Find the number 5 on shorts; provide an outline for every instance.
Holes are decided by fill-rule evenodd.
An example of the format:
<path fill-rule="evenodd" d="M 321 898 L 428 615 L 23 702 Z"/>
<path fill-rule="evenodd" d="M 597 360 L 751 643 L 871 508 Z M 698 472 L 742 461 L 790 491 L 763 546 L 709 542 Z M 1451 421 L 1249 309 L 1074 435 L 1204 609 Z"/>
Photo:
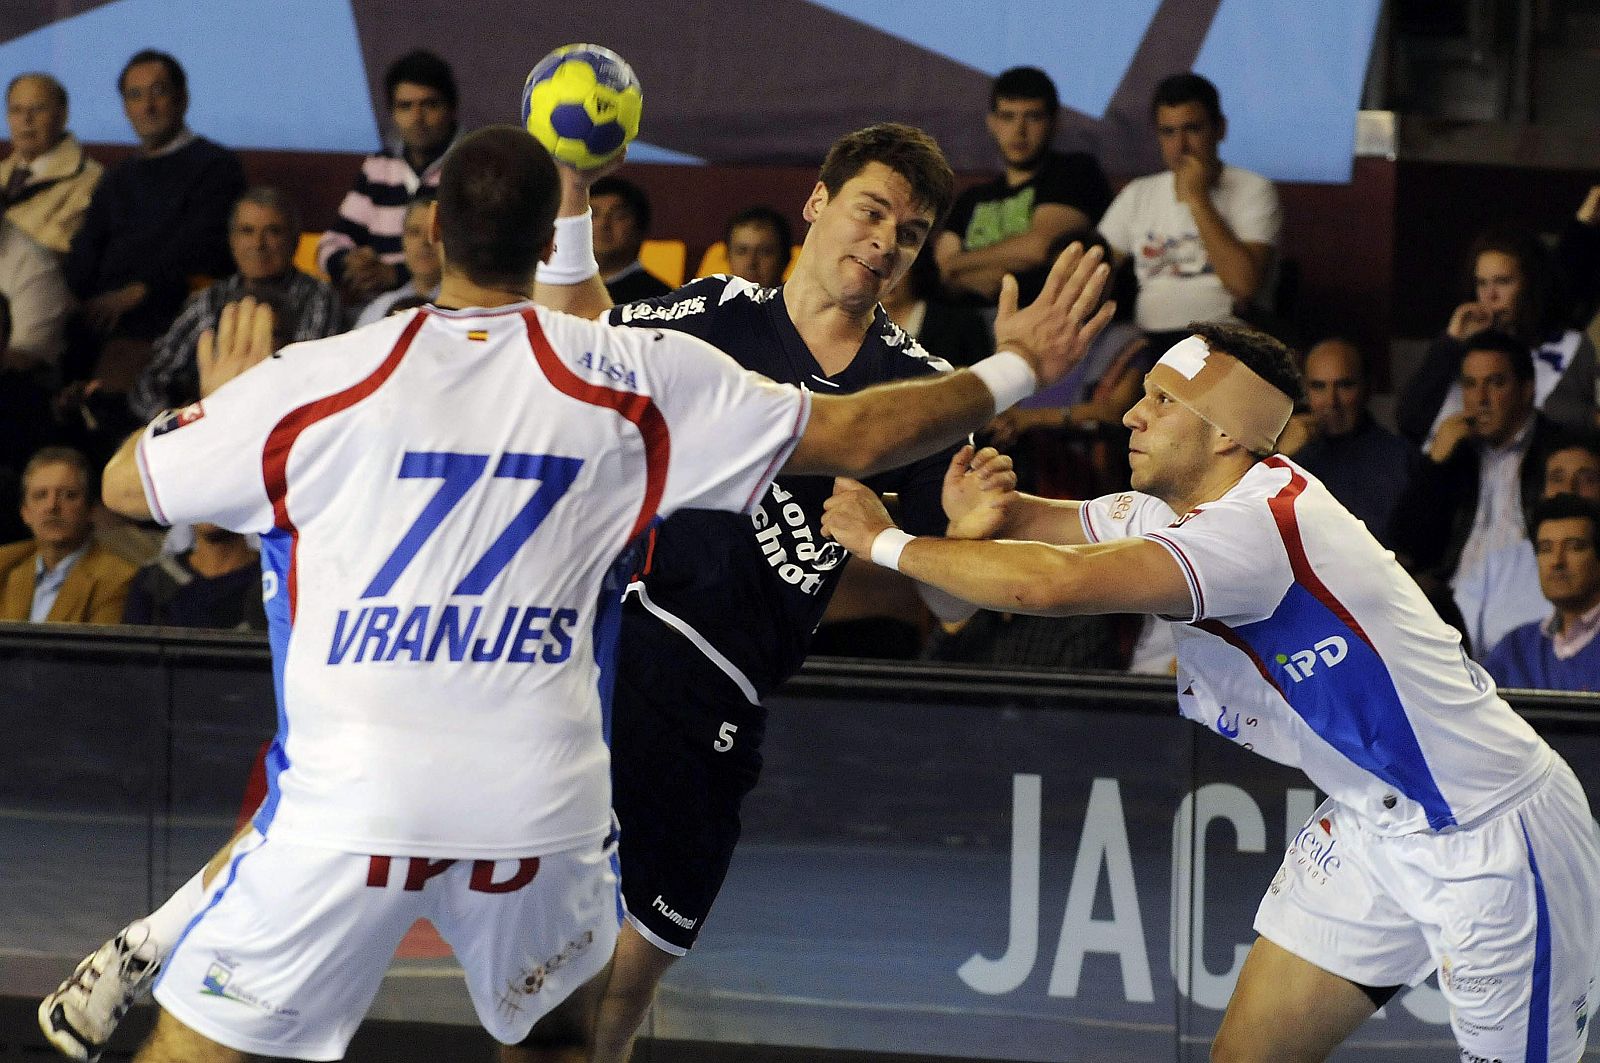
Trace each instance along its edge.
<path fill-rule="evenodd" d="M 719 729 L 718 735 L 714 743 L 714 750 L 721 752 L 730 751 L 734 745 L 734 734 L 738 729 L 737 725 L 730 722 L 723 722 Z"/>
<path fill-rule="evenodd" d="M 500 457 L 492 477 L 497 479 L 538 480 L 539 487 L 451 593 L 455 595 L 481 595 L 514 557 L 572 485 L 584 461 L 579 458 L 507 452 Z M 481 478 L 488 465 L 489 455 L 446 452 L 405 452 L 398 475 L 401 479 L 439 479 L 443 482 L 362 594 L 363 599 L 386 595 L 429 538 Z"/>

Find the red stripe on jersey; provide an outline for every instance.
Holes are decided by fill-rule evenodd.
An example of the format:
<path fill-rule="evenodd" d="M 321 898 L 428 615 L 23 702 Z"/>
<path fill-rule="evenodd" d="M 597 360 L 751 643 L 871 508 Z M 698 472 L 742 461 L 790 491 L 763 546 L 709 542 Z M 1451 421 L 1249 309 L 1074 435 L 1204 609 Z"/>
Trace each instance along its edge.
<path fill-rule="evenodd" d="M 291 451 L 300 434 L 319 421 L 350 408 L 372 394 L 393 374 L 428 315 L 425 309 L 413 315 L 390 353 L 375 371 L 356 384 L 342 391 L 296 408 L 280 420 L 269 434 L 263 449 L 263 475 L 268 496 L 273 508 L 275 526 L 289 533 L 292 538 L 287 576 L 287 587 L 290 621 L 293 622 L 297 600 L 297 564 L 298 531 L 288 513 L 286 498 L 288 488 L 286 470 Z"/>
<path fill-rule="evenodd" d="M 1264 661 L 1256 653 L 1252 647 L 1235 633 L 1230 627 L 1216 620 L 1205 619 L 1194 622 L 1193 626 L 1212 634 L 1246 655 L 1266 682 L 1287 702 L 1287 696 L 1276 680 L 1269 672 Z"/>
<path fill-rule="evenodd" d="M 571 371 L 555 352 L 544 333 L 534 310 L 528 309 L 523 314 L 530 343 L 539 366 L 551 384 L 564 394 L 585 403 L 614 410 L 636 426 L 645 445 L 647 484 L 638 517 L 626 540 L 630 543 L 649 527 L 655 517 L 663 492 L 670 455 L 670 437 L 666 421 L 650 397 L 636 393 L 619 391 L 586 382 Z"/>
<path fill-rule="evenodd" d="M 1288 554 L 1294 579 L 1306 589 L 1376 653 L 1378 649 L 1342 603 L 1337 599 L 1320 579 L 1309 562 L 1298 526 L 1295 501 L 1308 485 L 1308 481 L 1281 457 L 1274 456 L 1264 460 L 1266 465 L 1288 471 L 1291 477 L 1290 483 L 1267 501 Z"/>

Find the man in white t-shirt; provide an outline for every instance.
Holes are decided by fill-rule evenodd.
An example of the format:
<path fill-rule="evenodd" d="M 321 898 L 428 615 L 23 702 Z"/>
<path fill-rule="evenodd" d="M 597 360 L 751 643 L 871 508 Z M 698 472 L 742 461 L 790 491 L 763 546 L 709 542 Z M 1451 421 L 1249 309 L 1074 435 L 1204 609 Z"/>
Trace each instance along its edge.
<path fill-rule="evenodd" d="M 1463 1061 L 1578 1063 L 1586 1040 L 1591 978 L 1600 955 L 1600 836 L 1583 791 L 1568 766 L 1507 703 L 1388 551 L 1311 474 L 1273 451 L 1301 388 L 1290 352 L 1274 339 L 1239 325 L 1199 324 L 1147 374 L 1144 397 L 1128 414 L 1132 491 L 1080 503 L 996 493 L 986 534 L 1032 542 L 912 538 L 893 526 L 875 495 L 846 482 L 830 501 L 824 529 L 853 552 L 985 607 L 1043 614 L 1147 612 L 1175 621 L 1178 701 L 1182 714 L 1240 746 L 1301 769 L 1328 798 L 1293 842 L 1257 913 L 1257 939 L 1242 969 L 1211 1055 L 1220 1060 L 1322 1059 L 1399 990 L 1438 971 Z M 992 460 L 979 463 L 978 476 L 1007 471 Z"/>
<path fill-rule="evenodd" d="M 1150 108 L 1167 171 L 1131 180 L 1111 203 L 1098 228 L 1121 261 L 1131 256 L 1139 290 L 1136 308 L 1136 324 L 1154 336 L 1159 349 L 1179 340 L 1190 321 L 1238 321 L 1237 308 L 1267 304 L 1282 216 L 1275 186 L 1265 177 L 1221 162 L 1217 150 L 1228 129 L 1215 85 L 1195 73 L 1170 76 L 1157 86 Z"/>
<path fill-rule="evenodd" d="M 1069 250 L 1036 304 L 1003 312 L 996 329 L 1007 349 L 968 371 L 817 398 L 742 369 L 711 346 L 681 333 L 615 328 L 542 309 L 526 300 L 539 259 L 549 254 L 560 192 L 554 164 L 523 129 L 495 126 L 462 139 L 445 161 L 431 224 L 443 250 L 444 280 L 438 303 L 335 338 L 292 346 L 271 357 L 271 314 L 248 300 L 229 310 L 202 356 L 202 402 L 163 415 L 122 447 L 105 472 L 106 503 L 131 517 L 212 524 L 260 534 L 280 726 L 267 759 L 268 793 L 249 830 L 233 842 L 194 919 L 167 954 L 153 993 L 163 1010 L 140 1063 L 241 1060 L 249 1056 L 339 1059 L 376 992 L 397 942 L 417 917 L 429 918 L 457 953 L 479 1018 L 513 1060 L 565 1059 L 585 1050 L 619 924 L 609 773 L 601 710 L 611 671 L 619 587 L 607 583 L 618 559 L 658 519 L 682 507 L 750 511 L 778 471 L 830 474 L 887 468 L 945 447 L 1036 386 L 1064 374 L 1110 315 L 1093 312 L 1106 271 L 1093 253 Z M 73 982 L 123 987 L 97 952 L 40 1011 L 53 1043 L 79 1058 L 93 1058 L 104 1039 L 73 1027 L 62 1002 Z M 906 193 L 856 233 L 862 247 L 934 219 Z M 564 1043 L 523 1044 L 537 1023 L 570 1032 Z M 140 960 L 138 942 L 107 945 L 111 961 Z"/>

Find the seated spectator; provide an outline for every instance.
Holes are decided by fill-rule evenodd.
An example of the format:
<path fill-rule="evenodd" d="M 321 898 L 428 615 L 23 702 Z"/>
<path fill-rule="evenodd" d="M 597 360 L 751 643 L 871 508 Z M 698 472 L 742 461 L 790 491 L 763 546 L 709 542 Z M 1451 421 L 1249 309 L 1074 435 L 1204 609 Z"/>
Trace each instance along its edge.
<path fill-rule="evenodd" d="M 1404 492 L 1421 457 L 1412 444 L 1376 423 L 1368 408 L 1369 380 L 1364 354 L 1351 340 L 1331 337 L 1313 345 L 1304 358 L 1304 381 L 1310 413 L 1309 437 L 1292 449 L 1279 448 L 1312 474 L 1318 477 L 1341 503 L 1366 524 L 1370 532 L 1386 543 L 1392 512 Z"/>
<path fill-rule="evenodd" d="M 1228 129 L 1215 85 L 1199 75 L 1188 73 L 1168 77 L 1155 89 L 1150 110 L 1167 171 L 1128 182 L 1100 220 L 1099 230 L 1115 252 L 1118 264 L 1130 260 L 1139 285 L 1134 318 L 1160 352 L 1186 336 L 1189 321 L 1239 321 L 1241 310 L 1264 307 L 1271 289 L 1274 255 L 1283 222 L 1275 185 L 1263 176 L 1221 162 L 1217 149 Z"/>
<path fill-rule="evenodd" d="M 1533 409 L 1534 372 L 1532 354 L 1524 343 L 1506 333 L 1484 332 L 1468 339 L 1459 375 L 1466 409 L 1444 420 L 1392 516 L 1389 539 L 1419 578 L 1452 585 L 1473 573 L 1489 553 L 1526 537 L 1525 518 L 1540 494 L 1547 457 L 1560 444 L 1560 429 Z"/>
<path fill-rule="evenodd" d="M 593 215 L 593 240 L 595 256 L 602 279 L 614 303 L 618 305 L 659 296 L 672 290 L 671 285 L 647 271 L 639 259 L 640 250 L 649 232 L 651 219 L 651 207 L 646 192 L 636 184 L 616 176 L 607 176 L 595 182 L 590 188 L 590 202 Z"/>
<path fill-rule="evenodd" d="M 438 251 L 429 232 L 429 206 L 434 200 L 433 195 L 425 189 L 407 208 L 402 236 L 402 248 L 409 279 L 399 287 L 378 296 L 367 305 L 355 323 L 359 327 L 381 320 L 403 301 L 418 299 L 425 303 L 437 297 L 442 273 Z"/>
<path fill-rule="evenodd" d="M 1475 298 L 1455 308 L 1445 331 L 1430 344 L 1421 365 L 1400 393 L 1395 415 L 1401 434 L 1426 448 L 1444 423 L 1463 409 L 1459 373 L 1469 338 L 1487 328 L 1509 334 L 1530 348 L 1534 358 L 1534 406 L 1569 433 L 1595 430 L 1596 351 L 1584 333 L 1565 326 L 1567 311 L 1555 288 L 1547 256 L 1533 238 L 1520 235 L 1485 233 L 1474 242 L 1469 257 Z"/>
<path fill-rule="evenodd" d="M 82 454 L 69 448 L 51 447 L 34 454 L 23 471 L 21 515 L 33 538 L 0 548 L 0 620 L 44 622 L 112 624 L 121 622 L 128 589 L 135 567 L 93 542 L 91 518 L 91 469 Z"/>
<path fill-rule="evenodd" d="M 83 220 L 93 192 L 104 174 L 100 164 L 87 156 L 76 138 L 67 131 L 68 93 L 57 79 L 46 73 L 24 73 L 13 78 L 7 89 L 7 116 L 13 151 L 0 165 L 0 191 L 5 217 L 44 247 L 63 256 Z"/>
<path fill-rule="evenodd" d="M 1508 633 L 1488 655 L 1484 666 L 1500 687 L 1590 692 L 1600 692 L 1600 643 L 1594 638 L 1600 631 L 1600 503 L 1567 494 L 1540 501 L 1531 519 L 1541 591 L 1554 611 L 1541 621 L 1525 624 Z"/>
<path fill-rule="evenodd" d="M 1539 589 L 1538 566 L 1532 542 L 1522 538 L 1487 554 L 1476 572 L 1458 577 L 1453 592 L 1473 648 L 1482 655 L 1514 628 L 1546 617 L 1550 606 Z M 1590 436 L 1559 444 L 1545 459 L 1542 500 L 1569 493 L 1600 504 L 1600 439 Z"/>
<path fill-rule="evenodd" d="M 1062 153 L 1052 149 L 1060 104 L 1055 84 L 1041 69 L 1020 66 L 1001 73 L 992 83 L 986 125 L 1003 162 L 1004 172 L 992 181 L 967 189 L 957 199 L 934 248 L 944 287 L 955 297 L 965 297 L 989 307 L 995 304 L 1004 275 L 1016 275 L 1024 302 L 1031 300 L 1041 287 L 1051 261 L 1053 248 L 1070 234 L 1092 231 L 1111 200 L 1110 188 L 1099 162 L 1086 152 Z"/>
<path fill-rule="evenodd" d="M 405 207 L 423 188 L 436 189 L 442 159 L 457 133 L 457 87 L 450 64 L 432 52 L 417 49 L 395 60 L 385 74 L 384 87 L 395 139 L 382 152 L 366 157 L 354 186 L 341 202 L 335 224 L 319 240 L 316 258 L 321 269 L 332 279 L 353 315 L 375 297 L 399 287 L 408 279 L 402 241 Z"/>
<path fill-rule="evenodd" d="M 890 319 L 931 354 L 955 366 L 968 366 L 993 352 L 993 334 L 988 324 L 976 309 L 950 304 L 941 297 L 936 261 L 925 245 L 901 281 L 882 294 L 881 305 Z"/>
<path fill-rule="evenodd" d="M 193 547 L 176 555 L 165 555 L 137 571 L 129 591 L 122 622 L 130 624 L 255 631 L 266 630 L 258 552 L 251 548 L 246 536 L 209 524 L 195 525 Z"/>
<path fill-rule="evenodd" d="M 66 322 L 75 302 L 64 280 L 59 258 L 32 239 L 8 217 L 0 221 L 0 292 L 9 302 L 11 329 L 5 360 L 0 363 L 0 372 L 24 374 L 42 386 L 57 383 L 65 340 Z"/>
<path fill-rule="evenodd" d="M 1570 304 L 1566 324 L 1584 330 L 1600 308 L 1600 184 L 1590 187 L 1576 212 L 1567 221 L 1558 239 L 1555 252 L 1560 281 Z"/>
<path fill-rule="evenodd" d="M 217 277 L 228 273 L 227 222 L 230 209 L 246 185 L 241 165 L 234 153 L 189 130 L 184 121 L 189 101 L 185 71 L 171 55 L 143 50 L 129 59 L 118 80 L 126 114 L 140 143 L 137 153 L 108 172 L 93 194 L 81 228 L 73 238 L 63 267 L 68 286 L 82 303 L 83 316 L 98 343 L 98 363 L 91 374 L 113 390 L 126 391 L 148 358 L 151 343 L 169 327 L 189 295 L 191 277 L 198 275 Z"/>
<path fill-rule="evenodd" d="M 157 341 L 149 366 L 141 374 L 127 400 L 135 421 L 145 424 L 163 410 L 187 405 L 199 399 L 199 379 L 196 355 L 201 332 L 216 328 L 223 308 L 249 294 L 272 305 L 275 312 L 275 330 L 281 344 L 325 337 L 341 331 L 342 323 L 338 299 L 331 286 L 297 270 L 292 263 L 301 224 L 297 208 L 285 194 L 274 188 L 262 186 L 248 190 L 235 205 L 229 223 L 229 246 L 237 272 L 193 296 L 171 328 Z"/>
<path fill-rule="evenodd" d="M 782 283 L 793 252 L 793 235 L 790 225 L 781 213 L 771 207 L 758 205 L 746 208 L 734 214 L 728 221 L 725 237 L 729 273 L 763 287 L 775 287 Z"/>

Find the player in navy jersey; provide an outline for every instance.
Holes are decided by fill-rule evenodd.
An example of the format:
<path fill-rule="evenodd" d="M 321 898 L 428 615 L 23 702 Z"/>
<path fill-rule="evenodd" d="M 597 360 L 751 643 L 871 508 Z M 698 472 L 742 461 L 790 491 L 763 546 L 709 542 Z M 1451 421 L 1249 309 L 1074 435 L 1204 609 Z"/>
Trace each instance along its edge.
<path fill-rule="evenodd" d="M 821 534 L 822 506 L 834 487 L 826 478 L 783 476 L 774 482 L 752 517 L 702 511 L 681 511 L 655 529 L 625 600 L 621 641 L 629 665 L 619 671 L 612 718 L 614 804 L 622 829 L 623 893 L 627 912 L 600 1018 L 595 1061 L 624 1061 L 663 974 L 693 946 L 723 882 L 740 832 L 740 803 L 759 778 L 766 713 L 761 700 L 797 671 L 844 567 L 846 552 Z M 954 177 L 933 139 L 911 127 L 885 123 L 849 134 L 832 147 L 803 213 L 810 226 L 787 283 L 768 289 L 728 276 L 705 277 L 659 298 L 613 308 L 592 280 L 557 288 L 541 281 L 539 300 L 617 324 L 678 330 L 703 338 L 761 374 L 823 394 L 849 393 L 886 381 L 950 371 L 948 365 L 929 354 L 886 316 L 878 300 L 906 271 L 953 201 Z M 948 522 L 940 494 L 952 461 L 949 451 L 874 478 L 873 488 L 898 494 L 907 526 L 942 535 Z M 580 221 L 586 206 L 582 175 L 563 170 L 568 196 L 561 212 Z M 893 204 L 908 197 L 914 210 L 895 218 Z M 948 615 L 953 604 L 939 595 L 932 603 Z M 952 493 L 953 516 L 968 502 Z"/>
<path fill-rule="evenodd" d="M 853 552 L 984 606 L 1042 614 L 1150 612 L 1176 622 L 1178 702 L 1184 715 L 1249 750 L 1301 769 L 1329 797 L 1293 841 L 1257 912 L 1257 939 L 1241 971 L 1211 1055 L 1219 1061 L 1321 1060 L 1401 988 L 1437 972 L 1465 1063 L 1577 1063 L 1584 1050 L 1600 936 L 1600 834 L 1572 769 L 1507 704 L 1394 559 L 1310 473 L 1272 451 L 1301 388 L 1291 355 L 1280 343 L 1241 326 L 1212 324 L 1169 349 L 1145 379 L 1145 397 L 1128 413 L 1132 491 L 1086 502 L 1058 502 L 1006 493 L 987 496 L 991 520 L 968 519 L 965 530 L 1035 542 L 963 542 L 913 537 L 895 528 L 871 491 L 847 484 L 827 505 L 826 530 Z"/>
<path fill-rule="evenodd" d="M 466 137 L 447 161 L 432 225 L 442 238 L 445 279 L 439 303 L 315 345 L 296 345 L 255 369 L 270 349 L 271 313 L 230 309 L 205 369 L 204 402 L 163 416 L 124 446 L 105 473 L 107 503 L 131 515 L 216 522 L 263 533 L 281 726 L 266 764 L 272 787 L 253 824 L 220 856 L 225 872 L 199 875 L 162 910 L 180 915 L 178 935 L 157 932 L 157 912 L 98 949 L 40 1008 L 41 1024 L 58 1049 L 91 1059 L 135 995 L 164 963 L 155 991 L 164 1013 L 138 1060 L 237 1060 L 244 1053 L 337 1059 L 371 997 L 400 935 L 418 914 L 432 918 L 455 947 L 480 1016 L 511 1059 L 583 1059 L 617 930 L 607 862 L 609 783 L 599 707 L 610 692 L 617 598 L 601 581 L 623 544 L 679 508 L 727 509 L 752 521 L 774 475 L 886 470 L 934 452 L 1079 359 L 1111 311 L 1094 312 L 1107 271 L 1093 252 L 1069 249 L 1037 304 L 1002 313 L 995 330 L 1007 350 L 964 372 L 876 387 L 861 395 L 818 395 L 750 373 L 696 338 L 652 328 L 617 329 L 527 303 L 537 251 L 550 245 L 539 204 L 555 205 L 555 167 L 524 131 L 502 126 Z M 834 233 L 872 277 L 895 275 L 901 246 L 921 246 L 935 213 L 903 180 L 871 184 L 872 216 L 839 217 Z M 255 322 L 243 342 L 238 317 Z"/>

